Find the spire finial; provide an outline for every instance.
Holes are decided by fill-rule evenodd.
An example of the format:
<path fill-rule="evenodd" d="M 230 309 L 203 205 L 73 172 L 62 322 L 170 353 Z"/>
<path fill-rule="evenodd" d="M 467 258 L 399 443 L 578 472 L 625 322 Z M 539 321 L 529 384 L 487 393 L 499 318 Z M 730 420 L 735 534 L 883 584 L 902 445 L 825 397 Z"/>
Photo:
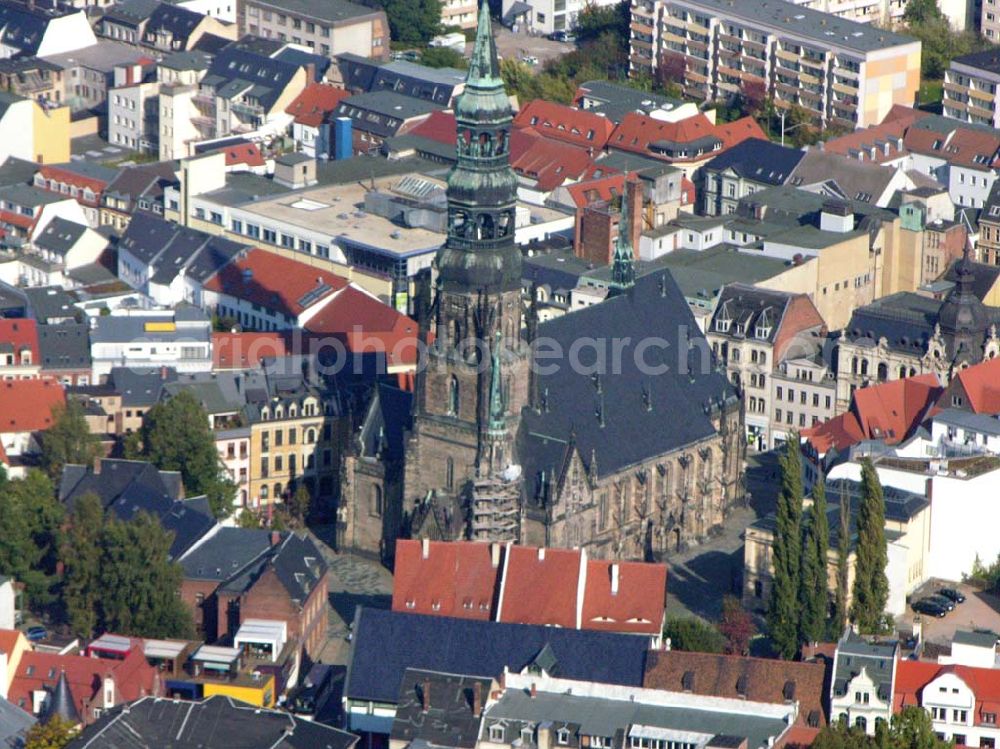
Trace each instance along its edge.
<path fill-rule="evenodd" d="M 480 6 L 477 30 L 466 83 L 474 86 L 479 85 L 492 86 L 501 80 L 499 64 L 495 42 L 493 37 L 488 0 L 483 0 Z"/>
<path fill-rule="evenodd" d="M 615 285 L 625 288 L 633 286 L 635 281 L 634 255 L 631 238 L 632 229 L 629 202 L 629 178 L 626 173 L 623 185 L 618 232 L 615 244 L 612 266 L 612 280 Z"/>

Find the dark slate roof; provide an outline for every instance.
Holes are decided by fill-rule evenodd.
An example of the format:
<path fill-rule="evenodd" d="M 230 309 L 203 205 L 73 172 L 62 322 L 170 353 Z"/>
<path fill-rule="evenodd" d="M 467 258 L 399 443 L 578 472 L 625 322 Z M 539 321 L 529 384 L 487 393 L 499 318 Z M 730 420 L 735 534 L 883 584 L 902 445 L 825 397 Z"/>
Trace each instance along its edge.
<path fill-rule="evenodd" d="M 0 747 L 7 749 L 18 749 L 23 746 L 24 737 L 28 729 L 37 721 L 32 715 L 5 699 L 0 698 Z"/>
<path fill-rule="evenodd" d="M 341 101 L 334 114 L 338 117 L 349 117 L 355 122 L 354 127 L 384 137 L 396 134 L 405 121 L 427 114 L 441 107 L 435 103 L 390 91 L 374 91 L 366 93 L 357 94 Z"/>
<path fill-rule="evenodd" d="M 258 579 L 268 570 L 273 570 L 277 578 L 287 592 L 290 599 L 298 604 L 303 605 L 311 592 L 326 573 L 328 568 L 324 557 L 311 539 L 293 534 L 287 534 L 263 556 L 256 559 L 227 580 L 221 587 L 228 592 L 245 592 L 251 589 Z"/>
<path fill-rule="evenodd" d="M 166 371 L 156 369 L 147 369 L 123 367 L 114 367 L 109 373 L 108 382 L 122 397 L 122 403 L 126 408 L 133 407 L 149 407 L 160 401 L 163 386 L 177 378 L 177 373 L 175 369 L 167 367 Z"/>
<path fill-rule="evenodd" d="M 150 15 L 145 28 L 146 35 L 156 32 L 168 32 L 173 38 L 175 42 L 182 41 L 181 46 L 186 47 L 186 40 L 201 22 L 204 16 L 201 14 L 183 7 L 166 3 L 160 3 Z"/>
<path fill-rule="evenodd" d="M 927 343 L 932 336 L 943 302 L 910 292 L 900 292 L 882 298 L 855 310 L 842 335 L 848 340 L 870 339 L 873 346 L 882 337 L 886 338 L 890 349 L 906 351 L 920 356 L 926 349 Z"/>
<path fill-rule="evenodd" d="M 986 49 L 953 58 L 953 62 L 972 67 L 995 74 L 1000 72 L 1000 52 L 992 45 Z"/>
<path fill-rule="evenodd" d="M 258 0 L 257 4 L 281 10 L 330 22 L 336 25 L 378 12 L 376 9 L 344 0 Z"/>
<path fill-rule="evenodd" d="M 783 185 L 804 155 L 803 151 L 760 139 L 748 139 L 727 150 L 706 164 L 705 169 L 714 172 L 719 172 L 731 169 L 744 179 L 771 185 Z"/>
<path fill-rule="evenodd" d="M 418 668 L 446 673 L 499 677 L 505 667 L 520 672 L 548 645 L 557 660 L 552 675 L 563 678 L 632 686 L 642 686 L 647 643 L 643 637 L 594 631 L 438 617 L 359 607 L 355 617 L 348 671 L 344 694 L 347 698 L 396 704 L 406 668 Z"/>
<path fill-rule="evenodd" d="M 273 107 L 299 69 L 297 64 L 276 59 L 251 51 L 242 42 L 223 49 L 215 58 L 209 68 L 206 78 L 212 80 L 216 95 L 229 98 L 245 95 L 256 100 L 268 111 Z"/>
<path fill-rule="evenodd" d="M 88 492 L 96 494 L 107 512 L 111 512 L 121 520 L 129 520 L 141 511 L 159 518 L 162 526 L 174 535 L 170 551 L 171 558 L 177 558 L 216 525 L 204 498 L 182 500 L 180 474 L 176 472 L 159 471 L 150 463 L 143 461 L 113 460 L 106 459 L 102 461 L 100 474 L 94 475 L 92 467 L 71 464 L 64 467 L 59 489 L 59 499 L 71 510 L 78 499 Z"/>
<path fill-rule="evenodd" d="M 61 323 L 57 324 L 38 326 L 39 345 L 43 370 L 68 370 L 89 369 L 92 365 L 90 350 L 88 325 L 80 323 Z"/>
<path fill-rule="evenodd" d="M 576 90 L 584 97 L 600 103 L 595 106 L 588 107 L 589 111 L 603 113 L 613 121 L 618 123 L 626 115 L 633 112 L 648 113 L 657 108 L 672 109 L 684 103 L 682 100 L 639 90 L 626 86 L 603 80 L 596 80 L 580 83 Z"/>
<path fill-rule="evenodd" d="M 263 529 L 233 528 L 223 527 L 217 533 L 179 560 L 186 579 L 223 581 L 237 573 L 269 550 L 271 546 L 271 532 Z"/>
<path fill-rule="evenodd" d="M 313 82 L 320 82 L 324 80 L 326 72 L 332 63 L 329 57 L 317 54 L 313 54 L 301 49 L 287 47 L 278 51 L 274 56 L 275 59 L 301 67 L 305 67 L 309 65 L 313 65 Z"/>
<path fill-rule="evenodd" d="M 378 383 L 376 396 L 373 400 L 359 436 L 362 455 L 374 457 L 381 456 L 386 460 L 402 459 L 404 450 L 404 436 L 411 424 L 412 393 L 384 383 Z"/>
<path fill-rule="evenodd" d="M 349 91 L 369 91 L 372 87 L 376 72 L 381 65 L 379 61 L 351 53 L 343 53 L 336 56 L 336 60 L 343 80 L 345 89 Z"/>
<path fill-rule="evenodd" d="M 172 747 L 176 749 L 194 749 L 198 747 L 239 747 L 243 749 L 350 749 L 358 740 L 357 736 L 319 723 L 300 720 L 289 712 L 256 707 L 222 695 L 215 695 L 199 702 L 179 701 L 149 697 L 107 711 L 67 745 L 67 749 L 135 749 L 139 747 Z"/>
<path fill-rule="evenodd" d="M 442 107 L 449 105 L 457 87 L 464 84 L 466 72 L 451 68 L 431 68 L 414 63 L 403 61 L 395 61 L 382 64 L 375 71 L 370 91 L 393 91 L 407 96 L 432 102 Z"/>
<path fill-rule="evenodd" d="M 969 261 L 974 274 L 972 290 L 976 297 L 982 301 L 996 284 L 1000 274 L 1000 266 Z M 944 277 L 948 281 L 953 283 L 957 282 L 957 266 L 960 261 L 956 260 L 949 268 Z"/>
<path fill-rule="evenodd" d="M 82 317 L 82 311 L 74 305 L 78 300 L 78 295 L 74 292 L 67 292 L 62 287 L 53 286 L 49 287 L 34 287 L 23 290 L 31 308 L 33 316 L 41 326 L 52 320 L 59 320 L 65 318 L 73 318 Z"/>
<path fill-rule="evenodd" d="M 390 736 L 391 742 L 425 742 L 429 745 L 457 749 L 472 749 L 477 743 L 481 711 L 489 697 L 492 678 L 449 674 L 417 669 L 406 669 L 399 691 L 396 714 Z"/>
<path fill-rule="evenodd" d="M 539 336 L 554 341 L 564 353 L 562 359 L 541 358 L 537 363 L 540 372 L 555 369 L 554 373 L 538 375 L 539 410 L 524 408 L 518 441 L 529 500 L 539 495 L 541 476 L 559 475 L 572 441 L 586 464 L 595 456 L 598 475 L 608 475 L 715 435 L 708 409 L 733 402 L 736 397 L 731 385 L 710 357 L 703 372 L 702 351 L 710 356 L 710 349 L 699 330 L 688 305 L 669 272 L 640 277 L 632 288 L 593 306 L 558 317 L 539 326 Z M 611 374 L 611 364 L 604 360 L 608 373 L 598 378 L 574 372 L 566 354 L 580 338 L 629 338 L 634 344 L 646 339 L 655 334 L 668 342 L 644 350 L 647 368 L 667 366 L 667 371 L 656 376 L 640 371 L 633 348 L 621 357 L 620 373 Z M 579 359 L 583 365 L 593 364 L 593 349 Z M 664 418 L 671 420 L 672 428 L 662 429 Z"/>
<path fill-rule="evenodd" d="M 779 333 L 786 309 L 793 296 L 790 292 L 769 290 L 742 283 L 727 284 L 722 290 L 713 317 L 713 328 L 717 319 L 730 320 L 728 335 L 735 337 L 743 337 L 774 342 Z M 758 327 L 771 330 L 765 338 L 759 338 L 756 334 Z M 736 329 L 741 326 L 742 333 Z"/>
<path fill-rule="evenodd" d="M 62 671 L 56 684 L 48 699 L 46 704 L 41 713 L 41 719 L 46 722 L 57 716 L 74 724 L 81 723 L 81 718 L 77 709 L 65 672 Z"/>
<path fill-rule="evenodd" d="M 525 283 L 543 285 L 554 291 L 559 289 L 568 290 L 574 289 L 581 277 L 593 270 L 592 264 L 575 256 L 572 252 L 565 252 L 539 253 L 530 257 L 524 257 L 522 263 L 522 278 Z"/>
<path fill-rule="evenodd" d="M 184 275 L 203 283 L 244 250 L 245 246 L 223 237 L 184 227 L 149 214 L 139 212 L 134 216 L 120 241 L 119 245 L 146 265 L 153 265 L 155 269 L 150 279 L 152 283 L 167 285 L 183 270 Z"/>
<path fill-rule="evenodd" d="M 37 247 L 60 255 L 64 255 L 75 246 L 86 230 L 86 226 L 69 221 L 60 217 L 54 217 L 43 231 L 35 236 L 33 242 Z"/>
<path fill-rule="evenodd" d="M 0 186 L 6 186 L 18 184 L 27 184 L 32 182 L 34 175 L 38 170 L 38 165 L 33 162 L 24 160 L 11 156 L 6 159 L 0 167 Z"/>
<path fill-rule="evenodd" d="M 5 45 L 16 48 L 23 56 L 31 56 L 36 54 L 46 31 L 51 16 L 43 11 L 30 8 L 25 4 L 5 3 L 0 6 L 0 29 L 2 29 L 2 40 Z"/>
<path fill-rule="evenodd" d="M 175 162 L 156 162 L 154 163 L 125 167 L 104 191 L 104 197 L 113 197 L 126 200 L 128 204 L 125 210 L 130 213 L 135 208 L 134 201 L 144 195 L 156 198 L 162 196 L 163 187 L 176 182 L 175 169 Z"/>
<path fill-rule="evenodd" d="M 886 701 L 892 699 L 892 689 L 893 673 L 898 643 L 875 643 L 862 639 L 851 631 L 838 645 L 832 678 L 834 695 L 841 696 L 845 694 L 849 681 L 864 669 L 875 684 L 879 699 Z"/>
<path fill-rule="evenodd" d="M 117 3 L 104 11 L 103 18 L 116 23 L 136 27 L 143 21 L 149 18 L 159 5 L 158 0 L 126 0 L 126 2 Z"/>

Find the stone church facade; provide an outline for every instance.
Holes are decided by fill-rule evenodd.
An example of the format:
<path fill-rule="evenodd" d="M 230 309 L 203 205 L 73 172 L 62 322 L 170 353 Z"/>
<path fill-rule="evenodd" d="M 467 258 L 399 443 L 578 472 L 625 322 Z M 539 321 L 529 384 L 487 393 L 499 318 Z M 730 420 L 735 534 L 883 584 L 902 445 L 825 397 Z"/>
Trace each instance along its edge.
<path fill-rule="evenodd" d="M 421 304 L 421 335 L 430 343 L 411 395 L 379 386 L 345 460 L 338 538 L 344 546 L 390 560 L 396 537 L 464 538 L 586 548 L 593 557 L 624 559 L 654 558 L 703 539 L 743 497 L 744 438 L 741 398 L 718 367 L 679 289 L 668 274 L 636 280 L 629 226 L 620 227 L 613 263 L 614 288 L 606 302 L 539 325 L 536 310 L 522 306 L 521 252 L 513 241 L 517 183 L 508 158 L 513 115 L 500 75 L 487 6 L 483 5 L 464 93 L 456 100 L 457 162 L 448 177 L 448 237 L 436 260 L 433 298 Z M 541 337 L 558 342 L 566 353 L 584 336 L 660 341 L 651 369 L 639 365 L 639 354 L 629 358 L 622 372 L 582 372 L 563 357 L 553 374 L 533 364 Z"/>

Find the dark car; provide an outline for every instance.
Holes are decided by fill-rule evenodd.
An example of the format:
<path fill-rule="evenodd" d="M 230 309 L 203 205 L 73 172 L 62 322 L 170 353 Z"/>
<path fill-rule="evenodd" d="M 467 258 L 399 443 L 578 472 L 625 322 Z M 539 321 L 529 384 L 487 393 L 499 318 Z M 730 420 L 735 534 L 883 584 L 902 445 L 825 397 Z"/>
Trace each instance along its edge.
<path fill-rule="evenodd" d="M 45 640 L 48 636 L 47 629 L 43 626 L 31 626 L 26 631 L 26 636 L 29 641 L 34 642 L 40 642 Z"/>
<path fill-rule="evenodd" d="M 913 603 L 911 607 L 914 611 L 931 616 L 942 618 L 949 612 L 942 606 L 928 598 L 924 598 Z"/>
<path fill-rule="evenodd" d="M 952 601 L 957 604 L 964 603 L 966 599 L 963 594 L 955 589 L 944 587 L 937 590 L 937 595 L 942 596 Z"/>
<path fill-rule="evenodd" d="M 936 594 L 932 594 L 925 597 L 933 601 L 949 611 L 954 610 L 956 603 L 950 599 L 942 595 Z"/>
<path fill-rule="evenodd" d="M 575 40 L 575 36 L 571 32 L 563 31 L 554 31 L 548 35 L 548 39 L 558 42 L 567 43 L 573 42 Z"/>

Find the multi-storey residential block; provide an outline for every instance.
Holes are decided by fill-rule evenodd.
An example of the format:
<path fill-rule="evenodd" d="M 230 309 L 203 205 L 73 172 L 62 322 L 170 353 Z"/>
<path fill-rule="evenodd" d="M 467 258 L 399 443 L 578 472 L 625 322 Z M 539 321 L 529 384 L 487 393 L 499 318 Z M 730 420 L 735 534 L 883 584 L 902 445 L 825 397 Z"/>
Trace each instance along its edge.
<path fill-rule="evenodd" d="M 791 0 L 797 5 L 832 14 L 839 17 L 861 22 L 892 26 L 903 22 L 909 0 Z M 937 4 L 942 13 L 956 30 L 972 29 L 978 25 L 981 6 L 981 0 L 939 0 Z"/>
<path fill-rule="evenodd" d="M 1000 126 L 1000 106 L 998 106 L 997 89 L 1000 84 L 1000 53 L 993 47 L 953 59 L 945 75 L 943 97 L 943 114 L 966 122 L 994 127 Z"/>
<path fill-rule="evenodd" d="M 706 337 L 719 361 L 724 362 L 731 381 L 742 390 L 746 410 L 745 423 L 748 441 L 764 450 L 772 447 L 771 420 L 772 374 L 788 356 L 795 357 L 810 353 L 815 346 L 814 338 L 822 332 L 825 323 L 807 295 L 765 290 L 743 284 L 732 284 L 724 289 L 719 299 L 714 317 L 706 331 Z"/>
<path fill-rule="evenodd" d="M 793 432 L 798 432 L 805 426 L 812 426 L 824 422 L 834 416 L 836 404 L 836 377 L 821 354 L 820 341 L 816 341 L 816 351 L 810 354 L 807 350 L 796 352 L 779 363 L 771 378 L 771 388 L 773 408 L 771 426 L 772 441 L 775 446 L 791 437 Z"/>
<path fill-rule="evenodd" d="M 63 70 L 58 66 L 36 57 L 0 60 L 0 89 L 17 95 L 36 100 L 40 103 L 60 103 L 64 94 Z"/>
<path fill-rule="evenodd" d="M 715 158 L 704 166 L 702 175 L 704 188 L 703 209 L 706 216 L 734 214 L 740 199 L 762 189 L 783 185 L 791 178 L 792 173 L 804 155 L 802 151 L 756 138 L 752 138 L 742 142 Z"/>
<path fill-rule="evenodd" d="M 687 93 L 706 99 L 725 99 L 740 93 L 748 85 L 762 86 L 781 109 L 800 104 L 819 125 L 835 124 L 853 129 L 880 122 L 894 104 L 913 104 L 919 83 L 921 43 L 905 36 L 779 0 L 765 3 L 718 0 L 638 0 L 632 5 L 631 70 L 636 73 L 661 73 L 680 79 Z"/>
<path fill-rule="evenodd" d="M 995 44 L 1000 38 L 1000 0 L 982 0 L 981 13 L 979 23 L 980 33 Z"/>
<path fill-rule="evenodd" d="M 385 12 L 344 0 L 243 0 L 237 4 L 239 33 L 303 45 L 326 57 L 348 52 L 366 57 L 387 58 L 389 51 L 389 27 Z"/>
<path fill-rule="evenodd" d="M 530 0 L 526 3 L 515 0 L 505 0 L 502 4 L 502 14 L 505 20 L 517 18 L 521 21 L 520 28 L 540 34 L 548 34 L 554 31 L 570 31 L 575 28 L 580 11 L 589 5 L 606 6 L 615 4 L 607 0 L 589 3 L 584 0 Z M 523 7 L 527 4 L 528 8 Z"/>

